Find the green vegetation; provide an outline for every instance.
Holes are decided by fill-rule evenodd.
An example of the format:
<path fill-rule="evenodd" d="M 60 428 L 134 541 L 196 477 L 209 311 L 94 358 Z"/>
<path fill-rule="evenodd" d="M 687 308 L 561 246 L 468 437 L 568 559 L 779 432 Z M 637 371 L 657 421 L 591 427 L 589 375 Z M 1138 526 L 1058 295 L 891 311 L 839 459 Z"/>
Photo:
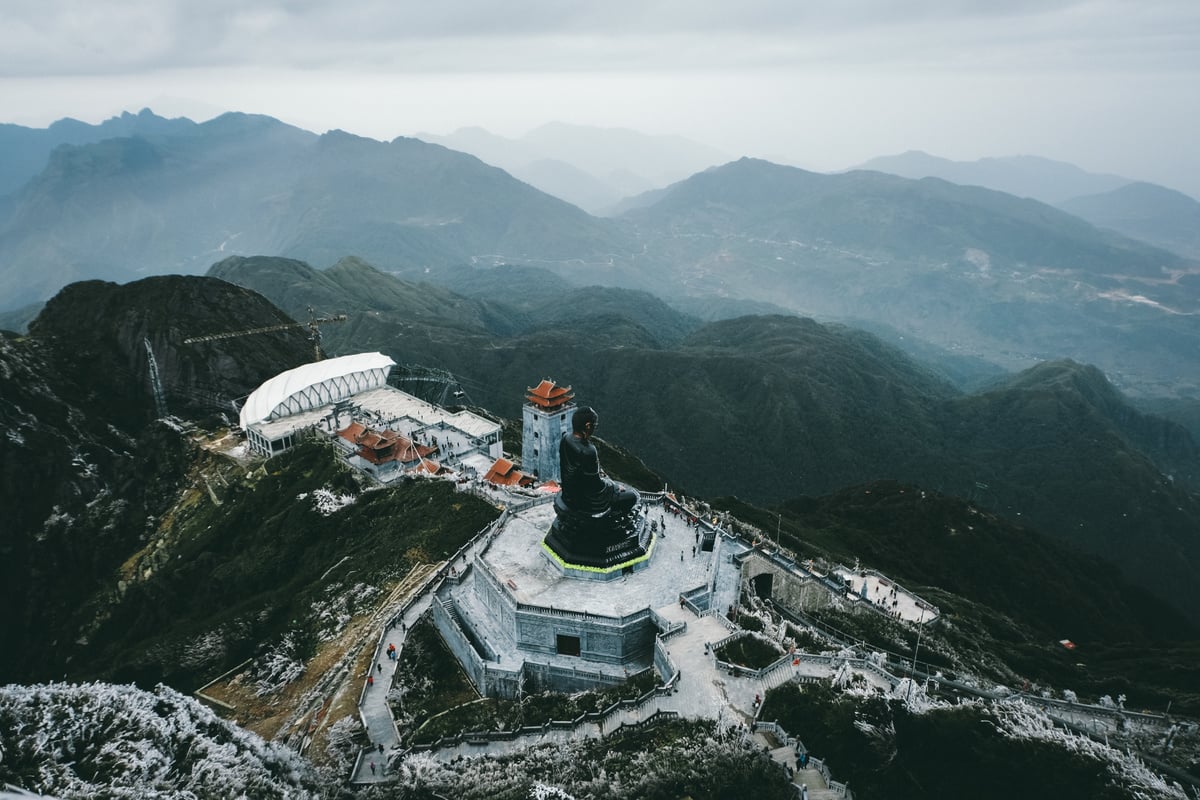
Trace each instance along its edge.
<path fill-rule="evenodd" d="M 773 643 L 758 636 L 751 634 L 733 640 L 714 651 L 718 660 L 752 669 L 760 669 L 778 660 L 784 652 Z"/>
<path fill-rule="evenodd" d="M 820 558 L 850 564 L 858 557 L 938 606 L 943 620 L 924 631 L 918 656 L 922 665 L 951 674 L 964 670 L 1014 688 L 1041 685 L 1073 690 L 1085 701 L 1125 693 L 1129 708 L 1172 709 L 1185 714 L 1199 714 L 1197 640 L 1192 626 L 1137 589 L 1124 584 L 1111 566 L 982 512 L 969 503 L 900 484 L 877 483 L 818 498 L 806 498 L 789 503 L 782 509 L 781 538 L 801 559 Z M 829 610 L 809 614 L 843 631 L 847 636 L 910 661 L 916 640 L 915 628 L 873 613 L 855 615 Z M 729 497 L 713 504 L 762 529 L 774 530 L 777 514 Z M 1079 648 L 1069 652 L 1057 642 L 1069 637 Z"/>
<path fill-rule="evenodd" d="M 405 776 L 410 780 L 401 791 L 387 785 L 363 791 L 365 800 L 382 800 L 393 797 L 422 798 L 452 797 L 467 800 L 528 800 L 537 784 L 558 789 L 576 798 L 605 798 L 609 800 L 723 800 L 734 797 L 753 797 L 762 800 L 795 800 L 795 788 L 768 755 L 733 730 L 719 731 L 713 722 L 669 721 L 620 730 L 604 739 L 529 749 L 515 755 L 484 759 L 460 759 L 451 764 L 435 763 Z"/>
<path fill-rule="evenodd" d="M 1027 798 L 1065 798 L 1114 800 L 1130 796 L 1128 786 L 1116 785 L 1104 762 L 1071 752 L 1057 744 L 1003 736 L 990 712 L 982 706 L 961 706 L 913 715 L 900 702 L 881 699 L 851 700 L 822 685 L 785 685 L 766 694 L 761 718 L 775 720 L 790 732 L 797 732 L 810 753 L 824 759 L 839 780 L 849 783 L 856 796 L 900 799 L 938 797 L 1009 798 L 1016 792 Z"/>
<path fill-rule="evenodd" d="M 225 491 L 220 507 L 202 499 L 183 509 L 172 521 L 170 555 L 151 569 L 149 577 L 131 582 L 121 599 L 106 611 L 107 620 L 92 639 L 87 662 L 78 669 L 116 679 L 152 683 L 162 680 L 185 685 L 256 653 L 262 645 L 289 630 L 315 635 L 326 632 L 329 623 L 319 614 L 331 584 L 346 590 L 353 584 L 378 587 L 407 573 L 413 566 L 447 557 L 494 518 L 497 510 L 474 496 L 458 493 L 450 482 L 432 480 L 404 482 L 393 488 L 365 492 L 356 473 L 344 464 L 328 443 L 312 440 L 270 460 Z M 318 511 L 316 503 L 319 492 L 353 501 L 326 516 Z M 337 609 L 352 614 L 353 607 Z"/>
<path fill-rule="evenodd" d="M 603 690 L 567 694 L 554 692 L 530 692 L 519 701 L 490 698 L 480 698 L 428 618 L 424 616 L 409 632 L 399 661 L 395 687 L 388 697 L 404 739 L 414 744 L 431 743 L 443 737 L 465 732 L 509 730 L 556 721 L 574 720 L 584 713 L 602 711 L 618 701 L 640 697 L 655 686 L 657 680 L 653 670 L 640 673 L 624 684 Z"/>
<path fill-rule="evenodd" d="M 1195 637 L 1195 627 L 1146 593 L 1128 584 L 1113 566 L 987 512 L 969 502 L 896 482 L 878 482 L 819 497 L 792 500 L 776 511 L 767 511 L 734 498 L 720 498 L 714 505 L 761 529 L 774 530 L 779 523 L 783 542 L 802 559 L 819 558 L 850 564 L 857 558 L 911 588 L 933 586 L 992 608 L 998 614 L 1016 619 L 1042 640 L 1072 639 L 1076 641 L 1183 641 Z"/>

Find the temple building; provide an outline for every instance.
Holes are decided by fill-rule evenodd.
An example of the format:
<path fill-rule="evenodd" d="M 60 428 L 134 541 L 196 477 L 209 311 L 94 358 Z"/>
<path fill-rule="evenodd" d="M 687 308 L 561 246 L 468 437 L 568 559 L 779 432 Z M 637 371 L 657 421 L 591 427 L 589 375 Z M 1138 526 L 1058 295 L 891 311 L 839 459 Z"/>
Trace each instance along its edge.
<path fill-rule="evenodd" d="M 535 387 L 527 389 L 523 408 L 522 471 L 540 481 L 557 480 L 560 476 L 558 444 L 563 432 L 570 429 L 570 418 L 575 408 L 574 395 L 570 387 L 559 386 L 552 379 L 544 379 Z"/>
<path fill-rule="evenodd" d="M 484 480 L 496 486 L 509 487 L 520 487 L 525 488 L 532 487 L 535 482 L 532 477 L 517 469 L 514 463 L 508 459 L 501 457 L 492 465 L 484 476 Z"/>
<path fill-rule="evenodd" d="M 281 453 L 295 444 L 300 434 L 313 430 L 335 438 L 343 447 L 351 464 L 386 482 L 413 469 L 433 473 L 455 468 L 477 456 L 490 463 L 503 455 L 500 423 L 467 410 L 451 412 L 386 384 L 394 360 L 379 353 L 363 353 L 306 364 L 273 377 L 250 394 L 240 413 L 240 424 L 253 451 L 267 457 Z"/>

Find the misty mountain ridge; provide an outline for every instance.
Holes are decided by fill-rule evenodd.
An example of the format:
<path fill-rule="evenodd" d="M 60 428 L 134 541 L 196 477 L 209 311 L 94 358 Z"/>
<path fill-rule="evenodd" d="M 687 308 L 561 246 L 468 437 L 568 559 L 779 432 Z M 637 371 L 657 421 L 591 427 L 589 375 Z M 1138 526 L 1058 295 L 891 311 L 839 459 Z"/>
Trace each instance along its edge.
<path fill-rule="evenodd" d="M 295 255 L 320 263 L 333 261 L 351 251 L 387 266 L 455 264 L 483 254 L 508 254 L 508 258 L 581 258 L 625 249 L 611 225 L 537 191 L 473 157 L 408 138 L 383 143 L 335 131 L 318 136 L 265 117 L 227 114 L 196 126 L 187 135 L 122 138 L 56 150 L 46 168 L 17 194 L 8 218 L 0 221 L 0 293 L 12 308 L 46 297 L 69 281 L 92 277 L 127 280 L 143 272 L 200 272 L 224 253 Z"/>
<path fill-rule="evenodd" d="M 396 296 L 395 311 L 377 307 L 327 331 L 326 345 L 337 354 L 379 349 L 401 363 L 418 363 L 449 370 L 468 386 L 472 402 L 516 418 L 526 384 L 542 376 L 568 380 L 578 395 L 606 413 L 605 437 L 638 452 L 654 469 L 701 495 L 735 494 L 756 503 L 777 503 L 800 494 L 820 494 L 875 479 L 900 480 L 967 497 L 1091 552 L 1109 555 L 1127 533 L 1127 519 L 1138 518 L 1146 538 L 1136 553 L 1120 557 L 1128 577 L 1151 591 L 1194 595 L 1192 575 L 1200 569 L 1200 510 L 1200 450 L 1185 428 L 1135 411 L 1098 369 L 1069 361 L 1048 362 L 965 394 L 939 373 L 865 332 L 790 316 L 739 317 L 705 324 L 644 293 L 601 287 L 560 287 L 536 300 L 518 280 L 507 293 L 499 280 L 485 298 L 465 299 L 359 267 L 361 279 L 378 281 L 377 297 Z M 214 273 L 275 298 L 293 315 L 304 311 L 304 284 L 279 282 L 271 259 L 246 259 L 214 267 Z M 401 301 L 403 295 L 450 298 L 440 319 L 406 310 L 417 300 Z M 1166 562 L 1190 564 L 1171 579 L 1158 572 Z M 326 284 L 319 271 L 305 271 L 314 288 Z M 337 309 L 359 307 L 348 293 Z M 686 420 L 687 439 L 677 437 L 680 420 Z"/>
<path fill-rule="evenodd" d="M 977 187 L 964 187 L 934 178 L 913 180 L 865 170 L 829 176 L 748 158 L 700 173 L 657 193 L 651 204 L 625 212 L 619 219 L 632 225 L 647 248 L 634 259 L 660 281 L 653 289 L 663 293 L 678 285 L 687 293 L 769 302 L 825 320 L 863 320 L 1013 369 L 1064 356 L 1099 365 L 1123 387 L 1145 394 L 1185 394 L 1200 388 L 1193 376 L 1200 373 L 1200 330 L 1189 262 L 1179 256 L 1109 232 L 1039 202 Z"/>
<path fill-rule="evenodd" d="M 1109 192 L 1134 181 L 1120 176 L 1092 173 L 1066 162 L 1030 155 L 982 158 L 974 161 L 954 161 L 917 150 L 912 150 L 901 154 L 877 157 L 846 171 L 865 170 L 877 171 L 914 179 L 934 177 L 965 186 L 979 186 L 1021 197 L 1033 198 L 1050 205 L 1056 205 L 1078 196 Z"/>
<path fill-rule="evenodd" d="M 0 197 L 10 194 L 42 170 L 54 149 L 61 145 L 82 145 L 118 137 L 169 135 L 185 135 L 194 129 L 197 123 L 185 118 L 168 119 L 154 114 L 150 109 L 145 108 L 136 114 L 126 112 L 94 125 L 70 118 L 59 119 L 43 130 L 0 122 L 0 190 Z"/>
<path fill-rule="evenodd" d="M 1061 356 L 1097 365 L 1124 390 L 1147 395 L 1183 396 L 1200 390 L 1195 280 L 1189 261 L 1094 226 L 1036 201 L 933 179 L 909 180 L 872 172 L 825 175 L 749 159 L 712 167 L 638 200 L 620 219 L 598 219 L 466 154 L 408 138 L 385 143 L 336 131 L 318 136 L 262 116 L 230 114 L 187 128 L 184 134 L 156 134 L 60 148 L 43 171 L 10 199 L 0 222 L 0 296 L 10 309 L 24 308 L 78 277 L 122 280 L 162 272 L 197 273 L 226 256 L 278 255 L 327 266 L 350 254 L 405 277 L 438 282 L 438 273 L 465 265 L 527 265 L 550 270 L 575 285 L 604 285 L 651 291 L 681 307 L 706 308 L 705 318 L 728 316 L 717 307 L 737 303 L 747 310 L 768 306 L 825 320 L 855 321 L 1011 370 Z"/>
<path fill-rule="evenodd" d="M 1099 228 L 1106 228 L 1195 260 L 1200 258 L 1200 202 L 1184 193 L 1154 184 L 1111 175 L 1090 173 L 1068 163 L 1032 156 L 981 159 L 973 162 L 954 162 L 917 151 L 910 151 L 904 154 L 873 159 L 858 167 L 916 179 L 936 177 L 964 185 L 976 185 L 1042 201 L 1088 221 Z"/>
<path fill-rule="evenodd" d="M 541 126 L 516 139 L 499 136 L 477 127 L 460 129 L 448 135 L 417 133 L 417 138 L 475 155 L 485 162 L 498 166 L 539 189 L 576 205 L 592 214 L 607 215 L 625 198 L 667 185 L 710 166 L 728 161 L 729 156 L 715 149 L 679 136 L 649 135 L 623 128 L 604 128 L 553 122 Z"/>
<path fill-rule="evenodd" d="M 1104 193 L 1076 197 L 1058 204 L 1060 208 L 1090 222 L 1098 227 L 1111 229 L 1130 237 L 1150 243 L 1200 262 L 1200 202 L 1186 194 L 1151 183 L 1133 182 Z"/>

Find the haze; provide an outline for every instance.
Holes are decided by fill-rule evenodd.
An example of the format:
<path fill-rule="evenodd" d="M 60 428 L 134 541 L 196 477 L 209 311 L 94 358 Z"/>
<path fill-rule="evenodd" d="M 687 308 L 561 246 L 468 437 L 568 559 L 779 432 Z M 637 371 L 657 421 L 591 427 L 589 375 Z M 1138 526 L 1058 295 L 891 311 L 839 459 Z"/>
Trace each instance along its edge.
<path fill-rule="evenodd" d="M 147 106 L 162 114 L 203 120 L 228 110 L 264 113 L 316 132 L 338 128 L 377 139 L 477 125 L 513 137 L 551 120 L 687 136 L 736 156 L 750 155 L 822 170 L 843 169 L 878 155 L 918 149 L 956 160 L 1032 153 L 1200 195 L 1200 148 L 1196 148 L 1200 66 L 1200 5 L 1191 0 L 1056 2 L 1052 0 L 936 0 L 803 3 L 775 0 L 731 4 L 617 0 L 599 5 L 554 2 L 410 4 L 355 0 L 334 4 L 305 0 L 115 0 L 101 4 L 78 0 L 15 0 L 0 11 L 0 121 L 40 127 L 66 115 L 90 122 Z"/>

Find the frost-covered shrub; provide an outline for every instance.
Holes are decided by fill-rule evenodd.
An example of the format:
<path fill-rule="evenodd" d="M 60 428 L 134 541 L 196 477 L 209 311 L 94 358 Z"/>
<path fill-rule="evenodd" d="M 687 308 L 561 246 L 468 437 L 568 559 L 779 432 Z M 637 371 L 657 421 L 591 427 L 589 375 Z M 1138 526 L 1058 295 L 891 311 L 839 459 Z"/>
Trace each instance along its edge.
<path fill-rule="evenodd" d="M 341 776 L 348 774 L 353 765 L 360 747 L 359 740 L 364 729 L 356 713 L 351 714 L 333 723 L 326 733 L 325 753 L 329 760 L 329 766 L 332 773 Z"/>
<path fill-rule="evenodd" d="M 221 719 L 206 707 L 160 684 L 152 693 L 132 687 L 95 683 L 0 687 L 0 781 L 37 793 L 58 797 L 96 797 L 137 800 L 148 798 L 316 798 L 319 788 L 315 771 L 297 754 Z"/>
<path fill-rule="evenodd" d="M 256 697 L 274 693 L 303 676 L 306 660 L 301 636 L 295 631 L 289 631 L 280 638 L 279 642 L 255 659 L 249 670 L 253 677 Z"/>
<path fill-rule="evenodd" d="M 303 500 L 311 496 L 314 510 L 323 516 L 328 517 L 345 507 L 354 503 L 357 498 L 352 494 L 338 494 L 327 488 L 315 489 L 311 494 L 303 493 L 297 496 L 297 500 Z"/>
<path fill-rule="evenodd" d="M 312 602 L 310 614 L 318 640 L 323 642 L 336 638 L 362 606 L 381 592 L 378 587 L 360 582 L 347 589 L 343 583 L 339 582 L 328 587 L 325 591 L 326 598 Z"/>
<path fill-rule="evenodd" d="M 596 798 L 608 800 L 643 800 L 647 798 L 710 797 L 754 797 L 758 800 L 791 800 L 797 796 L 781 768 L 747 738 L 730 732 L 718 733 L 710 723 L 669 723 L 640 730 L 628 731 L 606 739 L 530 749 L 518 755 L 486 759 L 465 759 L 452 764 L 442 764 L 425 755 L 407 757 L 399 766 L 401 784 L 411 785 L 416 796 L 433 793 L 462 800 Z"/>

